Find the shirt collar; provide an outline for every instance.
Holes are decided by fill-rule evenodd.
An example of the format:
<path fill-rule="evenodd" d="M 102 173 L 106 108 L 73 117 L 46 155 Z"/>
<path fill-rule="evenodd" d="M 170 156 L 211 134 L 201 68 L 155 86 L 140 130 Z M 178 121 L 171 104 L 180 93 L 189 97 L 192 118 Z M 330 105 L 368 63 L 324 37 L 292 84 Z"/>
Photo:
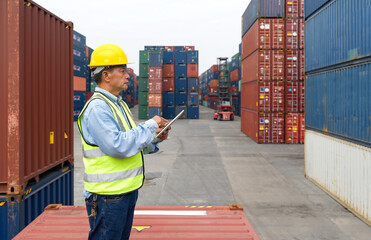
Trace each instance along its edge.
<path fill-rule="evenodd" d="M 108 97 L 111 101 L 115 102 L 119 102 L 123 99 L 122 98 L 120 95 L 117 97 L 109 92 L 101 88 L 97 87 L 96 86 L 95 91 L 96 91 L 101 93 Z"/>

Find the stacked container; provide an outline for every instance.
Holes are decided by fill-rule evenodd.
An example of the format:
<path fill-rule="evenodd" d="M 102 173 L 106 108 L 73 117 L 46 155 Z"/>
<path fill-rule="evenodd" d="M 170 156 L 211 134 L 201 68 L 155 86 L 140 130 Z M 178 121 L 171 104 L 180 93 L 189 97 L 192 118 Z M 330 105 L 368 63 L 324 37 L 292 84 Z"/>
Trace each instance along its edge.
<path fill-rule="evenodd" d="M 133 108 L 135 104 L 135 97 L 136 99 L 135 92 L 135 82 L 137 81 L 137 77 L 133 69 L 129 68 L 127 68 L 127 71 L 130 77 L 129 76 L 128 85 L 128 89 L 125 90 L 119 93 L 122 98 L 126 103 L 129 108 Z"/>
<path fill-rule="evenodd" d="M 304 9 L 302 0 L 285 1 L 281 0 L 252 0 L 243 15 L 241 61 L 241 130 L 257 142 L 262 143 L 303 143 L 304 132 L 300 132 L 304 109 L 304 55 L 303 51 L 304 43 L 303 19 Z"/>
<path fill-rule="evenodd" d="M 371 112 L 371 44 L 371 34 L 369 27 L 371 12 L 370 1 L 366 0 L 351 1 L 347 0 L 337 0 L 323 1 L 306 1 L 305 45 L 306 55 L 306 92 L 305 175 L 351 211 L 371 226 L 371 130 L 370 126 Z"/>
<path fill-rule="evenodd" d="M 184 118 L 197 119 L 199 116 L 198 102 L 199 98 L 198 93 L 198 51 L 195 51 L 193 46 L 145 46 L 145 50 L 140 52 L 140 67 L 139 90 L 139 119 L 146 119 L 151 118 L 156 115 L 162 116 L 169 119 L 174 118 L 181 110 L 185 110 Z"/>
<path fill-rule="evenodd" d="M 238 93 L 238 97 L 232 99 L 232 104 L 234 107 L 234 114 L 238 116 L 240 116 L 241 107 L 240 104 L 241 96 L 239 88 L 240 84 L 241 69 L 241 56 L 239 51 L 238 53 L 233 56 L 232 56 L 231 60 L 230 75 L 231 87 L 230 92 L 234 92 Z"/>
<path fill-rule="evenodd" d="M 0 117 L 0 239 L 11 239 L 30 222 L 38 216 L 49 203 L 73 204 L 73 123 L 72 119 L 73 105 L 73 34 L 72 23 L 66 22 L 51 13 L 33 2 L 7 1 L 0 1 L 0 54 L 0 84 L 4 87 L 0 88 L 0 109 L 2 113 Z"/>

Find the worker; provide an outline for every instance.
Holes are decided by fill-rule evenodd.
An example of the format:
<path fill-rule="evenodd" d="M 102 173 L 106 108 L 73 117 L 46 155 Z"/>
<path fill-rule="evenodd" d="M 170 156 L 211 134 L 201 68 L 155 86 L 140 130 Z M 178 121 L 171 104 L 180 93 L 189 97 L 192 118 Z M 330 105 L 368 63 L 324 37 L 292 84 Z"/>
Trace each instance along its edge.
<path fill-rule="evenodd" d="M 89 239 L 129 239 L 133 221 L 134 211 L 138 195 L 138 189 L 142 187 L 144 180 L 144 163 L 143 152 L 152 153 L 158 151 L 158 143 L 168 138 L 168 131 L 164 131 L 158 138 L 154 137 L 166 126 L 167 122 L 163 117 L 156 116 L 149 120 L 136 126 L 130 110 L 120 96 L 120 92 L 128 88 L 127 57 L 123 50 L 118 46 L 113 44 L 105 44 L 98 47 L 92 54 L 89 67 L 92 69 L 94 81 L 98 84 L 95 92 L 91 98 L 85 105 L 78 118 L 78 124 L 82 141 L 83 151 L 83 160 L 85 169 L 84 176 L 84 193 L 90 228 Z"/>

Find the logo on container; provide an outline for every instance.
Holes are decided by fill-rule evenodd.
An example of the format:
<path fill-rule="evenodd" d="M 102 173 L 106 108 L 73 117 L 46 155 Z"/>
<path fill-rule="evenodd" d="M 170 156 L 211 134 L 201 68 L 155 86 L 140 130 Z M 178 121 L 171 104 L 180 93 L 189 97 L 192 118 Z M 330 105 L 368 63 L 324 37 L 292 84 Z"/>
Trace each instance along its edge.
<path fill-rule="evenodd" d="M 72 68 L 76 71 L 81 71 L 81 67 L 77 65 L 73 65 L 74 68 Z"/>

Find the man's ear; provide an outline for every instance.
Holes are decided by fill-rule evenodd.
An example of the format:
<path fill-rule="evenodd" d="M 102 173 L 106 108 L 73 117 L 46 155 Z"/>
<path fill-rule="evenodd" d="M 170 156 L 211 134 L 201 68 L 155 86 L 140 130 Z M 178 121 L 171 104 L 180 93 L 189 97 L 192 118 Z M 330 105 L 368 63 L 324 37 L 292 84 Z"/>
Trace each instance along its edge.
<path fill-rule="evenodd" d="M 104 70 L 102 73 L 102 80 L 107 82 L 108 80 L 109 82 L 109 72 Z"/>

